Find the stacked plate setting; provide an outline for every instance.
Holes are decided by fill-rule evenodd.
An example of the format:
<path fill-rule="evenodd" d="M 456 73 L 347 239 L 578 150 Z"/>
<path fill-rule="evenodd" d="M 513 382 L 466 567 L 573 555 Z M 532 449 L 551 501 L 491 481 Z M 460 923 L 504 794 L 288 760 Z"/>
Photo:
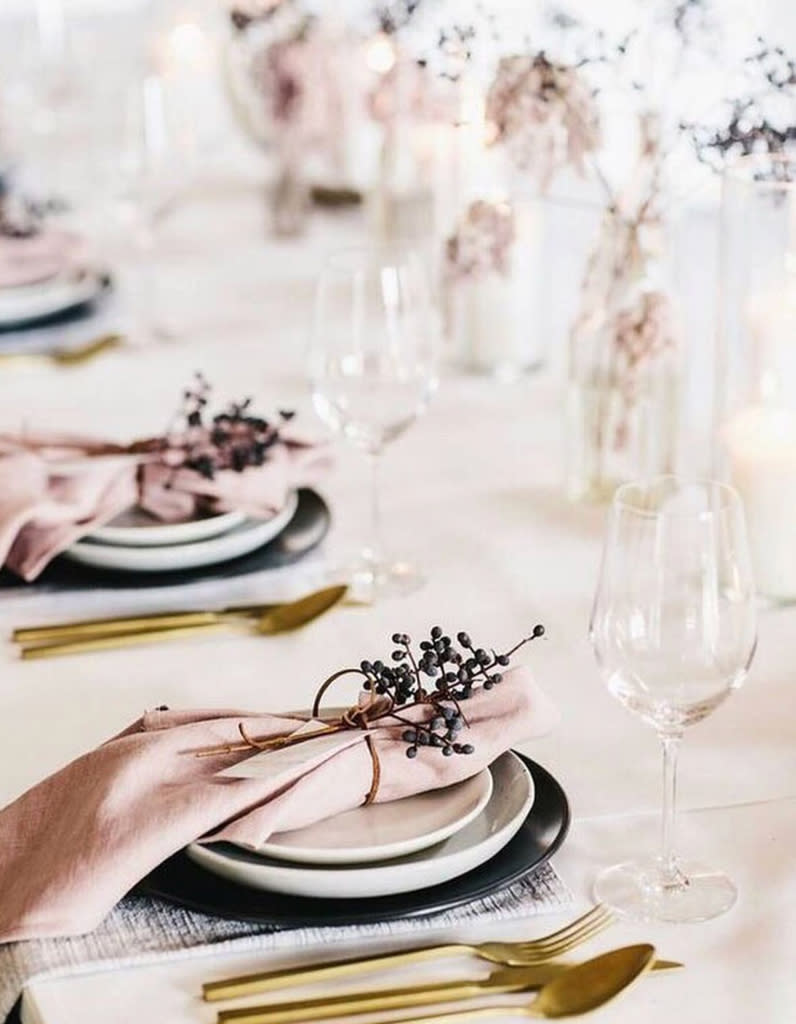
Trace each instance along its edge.
<path fill-rule="evenodd" d="M 343 899 L 378 897 L 421 890 L 454 879 L 484 864 L 502 850 L 518 832 L 533 806 L 535 792 L 531 774 L 519 756 L 507 751 L 485 770 L 464 782 L 397 801 L 363 807 L 323 820 L 309 827 L 275 835 L 256 850 L 229 843 L 195 843 L 187 848 L 187 856 L 201 867 L 228 880 L 252 888 L 305 897 Z"/>
<path fill-rule="evenodd" d="M 136 507 L 123 513 L 110 523 L 74 544 L 63 553 L 63 557 L 73 562 L 100 569 L 128 572 L 158 573 L 198 568 L 232 560 L 257 550 L 281 533 L 293 517 L 298 504 L 297 492 L 291 492 L 284 507 L 269 520 L 248 519 L 242 513 L 232 512 L 184 522 L 170 524 L 160 522 Z"/>
<path fill-rule="evenodd" d="M 107 274 L 91 269 L 68 268 L 41 281 L 10 287 L 0 287 L 0 331 L 17 330 L 33 327 L 57 317 L 75 312 L 93 303 L 103 295 L 111 285 Z"/>

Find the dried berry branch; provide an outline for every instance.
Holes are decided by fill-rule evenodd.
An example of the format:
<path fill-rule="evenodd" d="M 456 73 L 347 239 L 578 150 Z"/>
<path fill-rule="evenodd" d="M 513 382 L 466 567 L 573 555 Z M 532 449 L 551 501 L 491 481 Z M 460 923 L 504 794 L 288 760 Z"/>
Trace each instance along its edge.
<path fill-rule="evenodd" d="M 458 742 L 459 734 L 468 724 L 461 705 L 470 698 L 477 686 L 489 691 L 503 680 L 501 669 L 509 665 L 511 657 L 525 644 L 544 635 L 544 628 L 538 624 L 529 635 L 504 654 L 476 647 L 466 632 L 457 633 L 457 644 L 438 626 L 433 627 L 428 638 L 419 643 L 420 656 L 416 658 L 408 634 L 396 633 L 392 635 L 393 647 L 390 666 L 382 661 L 362 661 L 358 671 L 364 678 L 363 689 L 376 697 L 387 698 L 388 704 L 384 714 L 409 726 L 402 733 L 409 759 L 415 757 L 422 746 L 440 748 L 444 756 L 473 753 L 473 744 Z M 402 710 L 423 705 L 431 710 L 427 721 L 414 722 L 404 717 Z"/>
<path fill-rule="evenodd" d="M 55 198 L 43 200 L 11 194 L 9 187 L 4 179 L 0 175 L 0 236 L 18 239 L 33 237 L 39 233 L 47 216 L 62 213 L 67 209 L 67 204 L 62 200 Z"/>
<path fill-rule="evenodd" d="M 772 103 L 785 101 L 791 111 L 796 101 L 796 60 L 781 47 L 768 44 L 763 38 L 758 38 L 758 48 L 744 60 L 752 80 L 747 95 L 729 99 L 726 104 L 726 119 L 718 126 L 683 121 L 680 128 L 690 137 L 698 159 L 713 170 L 720 173 L 732 159 L 755 154 L 774 156 L 767 166 L 760 166 L 757 177 L 772 180 L 792 180 L 792 166 L 777 158 L 796 149 L 796 124 L 775 121 L 770 114 Z"/>
<path fill-rule="evenodd" d="M 197 373 L 194 385 L 184 390 L 182 405 L 163 438 L 163 449 L 168 452 L 168 463 L 176 471 L 182 468 L 191 469 L 211 481 L 219 471 L 230 470 L 241 472 L 248 468 L 262 466 L 271 448 L 280 441 L 280 429 L 294 417 L 293 411 L 279 410 L 277 422 L 273 422 L 250 413 L 252 398 L 230 404 L 227 409 L 207 419 L 206 411 L 212 387 L 201 373 Z"/>

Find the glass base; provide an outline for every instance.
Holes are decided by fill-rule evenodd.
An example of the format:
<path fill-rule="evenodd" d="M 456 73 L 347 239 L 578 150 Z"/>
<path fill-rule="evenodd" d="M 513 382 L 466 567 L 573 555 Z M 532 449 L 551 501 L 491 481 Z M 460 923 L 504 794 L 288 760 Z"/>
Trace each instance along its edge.
<path fill-rule="evenodd" d="M 636 920 L 681 923 L 705 921 L 721 915 L 733 906 L 737 898 L 737 891 L 731 880 L 723 873 L 697 863 L 689 862 L 678 863 L 678 871 L 674 881 L 662 872 L 659 860 L 644 862 L 630 862 L 609 868 L 599 875 L 594 886 L 594 897 L 622 916 Z"/>
<path fill-rule="evenodd" d="M 372 561 L 367 559 L 361 559 L 352 564 L 345 566 L 337 576 L 341 576 L 348 582 L 349 588 L 348 600 L 355 603 L 372 604 L 384 598 L 407 596 L 415 592 L 425 584 L 426 578 L 417 568 L 407 561 L 401 559 Z"/>

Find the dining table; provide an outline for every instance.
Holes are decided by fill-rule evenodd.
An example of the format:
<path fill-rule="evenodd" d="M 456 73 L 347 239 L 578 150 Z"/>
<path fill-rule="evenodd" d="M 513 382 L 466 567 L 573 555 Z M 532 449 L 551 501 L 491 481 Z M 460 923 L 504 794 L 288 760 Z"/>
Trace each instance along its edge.
<path fill-rule="evenodd" d="M 340 606 L 296 633 L 264 637 L 233 632 L 27 662 L 9 639 L 14 627 L 100 615 L 290 599 L 315 588 L 368 531 L 367 461 L 356 449 L 337 444 L 334 468 L 320 486 L 332 511 L 333 527 L 320 549 L 295 565 L 236 579 L 162 588 L 62 593 L 21 587 L 0 593 L 0 807 L 153 707 L 270 709 L 306 707 L 321 681 L 337 669 L 383 654 L 396 630 L 420 640 L 432 625 L 467 631 L 484 647 L 510 645 L 542 622 L 546 635 L 521 657 L 561 712 L 552 733 L 519 748 L 554 775 L 566 792 L 572 812 L 571 831 L 552 863 L 571 897 L 542 914 L 488 923 L 472 919 L 424 933 L 422 941 L 529 938 L 557 928 L 589 906 L 592 882 L 602 867 L 656 850 L 659 838 L 660 752 L 655 733 L 613 699 L 601 680 L 588 637 L 590 607 L 598 575 L 606 507 L 568 502 L 564 489 L 562 336 L 552 331 L 546 366 L 513 382 L 466 374 L 446 364 L 428 411 L 384 452 L 383 509 L 385 543 L 421 568 L 426 584 L 408 596 Z M 152 260 L 175 327 L 168 338 L 127 337 L 127 343 L 76 366 L 43 361 L 0 365 L 0 431 L 12 431 L 27 423 L 124 439 L 151 433 L 153 422 L 166 424 L 195 370 L 205 374 L 219 403 L 252 395 L 261 409 L 294 408 L 307 423 L 314 423 L 305 366 L 315 280 L 328 251 L 362 239 L 366 215 L 359 209 L 318 211 L 299 238 L 272 238 L 258 164 L 241 174 L 230 163 L 196 181 L 162 226 Z M 787 1024 L 796 1012 L 796 607 L 772 605 L 760 607 L 758 650 L 745 685 L 686 735 L 680 765 L 678 848 L 727 870 L 738 886 L 738 902 L 727 915 L 702 924 L 676 925 L 618 921 L 572 955 L 578 958 L 632 942 L 653 942 L 660 955 L 685 966 L 647 978 L 592 1018 L 597 1022 Z M 201 1000 L 201 982 L 237 974 L 415 944 L 418 936 L 385 934 L 335 941 L 320 932 L 297 946 L 287 933 L 269 949 L 202 946 L 166 957 L 131 948 L 123 962 L 75 964 L 28 977 L 18 1011 L 24 1024 L 211 1024 L 217 1008 Z M 371 977 L 380 986 L 486 970 L 459 957 L 441 965 Z M 301 994 L 338 992 L 344 983 L 325 982 Z"/>

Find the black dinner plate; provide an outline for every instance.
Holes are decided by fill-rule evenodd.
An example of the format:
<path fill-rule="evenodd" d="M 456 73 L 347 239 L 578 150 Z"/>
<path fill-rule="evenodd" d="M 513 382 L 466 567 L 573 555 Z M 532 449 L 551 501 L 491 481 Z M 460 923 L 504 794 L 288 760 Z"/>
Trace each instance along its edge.
<path fill-rule="evenodd" d="M 183 851 L 174 855 L 139 883 L 134 892 L 163 899 L 189 909 L 227 919 L 264 924 L 279 929 L 373 923 L 401 918 L 431 915 L 491 894 L 512 884 L 549 859 L 561 846 L 569 830 L 570 812 L 566 795 L 557 780 L 544 768 L 524 755 L 518 754 L 530 771 L 535 787 L 534 803 L 521 828 L 511 841 L 489 861 L 457 878 L 431 888 L 388 896 L 343 900 L 300 897 L 256 890 L 222 879 L 191 862 Z"/>
<path fill-rule="evenodd" d="M 245 555 L 223 562 L 191 569 L 162 572 L 142 572 L 102 569 L 71 562 L 63 558 L 55 558 L 34 582 L 28 583 L 6 570 L 0 571 L 0 591 L 37 587 L 50 590 L 74 590 L 100 588 L 117 588 L 169 586 L 206 580 L 232 578 L 268 569 L 279 568 L 296 562 L 319 544 L 328 532 L 331 520 L 329 508 L 320 494 L 310 489 L 299 489 L 296 511 L 281 533 L 264 545 Z"/>
<path fill-rule="evenodd" d="M 102 274 L 97 276 L 97 284 L 94 293 L 86 297 L 69 301 L 63 306 L 45 313 L 28 315 L 11 320 L 0 320 L 0 334 L 13 332 L 36 328 L 67 324 L 90 315 L 98 304 L 110 291 L 112 287 L 112 277 L 108 274 Z"/>

